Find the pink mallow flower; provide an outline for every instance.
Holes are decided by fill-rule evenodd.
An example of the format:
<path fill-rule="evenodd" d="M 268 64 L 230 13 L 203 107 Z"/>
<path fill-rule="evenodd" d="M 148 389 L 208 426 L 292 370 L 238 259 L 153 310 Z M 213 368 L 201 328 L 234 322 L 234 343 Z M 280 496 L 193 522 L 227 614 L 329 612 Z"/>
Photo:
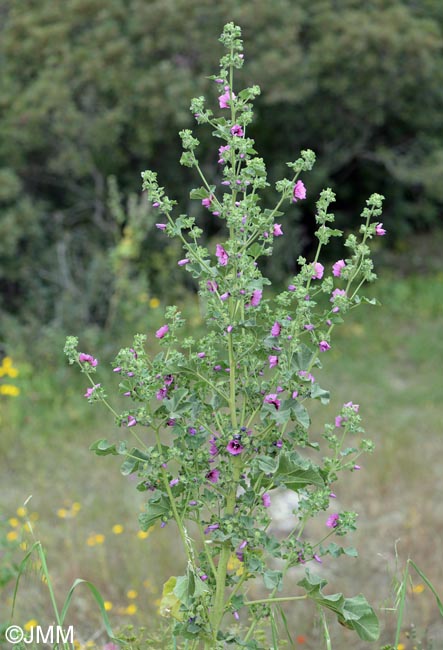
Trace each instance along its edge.
<path fill-rule="evenodd" d="M 319 348 L 321 352 L 324 352 L 330 349 L 330 347 L 331 347 L 327 341 L 323 340 L 319 342 Z"/>
<path fill-rule="evenodd" d="M 281 325 L 277 320 L 272 327 L 271 330 L 271 336 L 273 337 L 277 337 L 280 335 L 281 331 Z"/>
<path fill-rule="evenodd" d="M 282 236 L 284 234 L 281 228 L 281 224 L 277 224 L 276 222 L 273 227 L 273 233 L 274 237 Z"/>
<path fill-rule="evenodd" d="M 230 131 L 233 136 L 242 137 L 244 134 L 243 130 L 241 126 L 237 124 L 236 124 L 232 127 L 231 127 Z"/>
<path fill-rule="evenodd" d="M 297 202 L 297 200 L 302 200 L 306 198 L 306 189 L 303 182 L 300 180 L 298 180 L 294 187 L 293 192 L 293 202 Z"/>
<path fill-rule="evenodd" d="M 216 247 L 216 256 L 218 259 L 220 266 L 226 266 L 228 262 L 229 258 L 229 256 L 225 249 L 219 244 L 217 244 Z"/>
<path fill-rule="evenodd" d="M 129 415 L 127 419 L 127 426 L 130 427 L 134 426 L 138 423 L 137 422 L 136 418 L 130 415 Z"/>
<path fill-rule="evenodd" d="M 226 447 L 227 451 L 232 455 L 239 455 L 244 449 L 244 448 L 238 440 L 232 439 L 228 444 Z"/>
<path fill-rule="evenodd" d="M 268 493 L 264 493 L 262 496 L 262 502 L 264 507 L 269 508 L 271 505 L 271 499 L 269 494 Z"/>
<path fill-rule="evenodd" d="M 91 355 L 83 353 L 79 353 L 79 362 L 83 363 L 87 363 L 91 365 L 92 367 L 96 367 L 98 364 L 98 360 Z"/>
<path fill-rule="evenodd" d="M 99 383 L 91 387 L 88 387 L 85 392 L 84 397 L 88 398 L 92 396 L 96 389 L 100 387 L 102 385 Z"/>
<path fill-rule="evenodd" d="M 220 475 L 220 470 L 216 469 L 211 469 L 206 475 L 206 479 L 215 484 L 216 483 L 218 482 Z"/>
<path fill-rule="evenodd" d="M 342 259 L 336 262 L 333 266 L 333 275 L 336 277 L 340 277 L 341 275 L 342 270 L 346 267 L 346 262 Z"/>
<path fill-rule="evenodd" d="M 376 225 L 375 234 L 378 236 L 383 236 L 386 234 L 386 230 L 383 227 L 383 223 L 379 223 Z"/>
<path fill-rule="evenodd" d="M 264 397 L 264 402 L 269 404 L 273 404 L 277 410 L 280 408 L 281 402 L 277 395 L 278 394 L 269 394 Z"/>
<path fill-rule="evenodd" d="M 313 269 L 314 273 L 312 277 L 312 279 L 320 279 L 323 277 L 324 271 L 324 267 L 321 263 L 317 262 L 313 264 Z"/>
<path fill-rule="evenodd" d="M 189 258 L 186 258 L 179 260 L 177 264 L 180 266 L 184 266 L 188 264 L 190 262 Z"/>
<path fill-rule="evenodd" d="M 168 325 L 164 325 L 158 329 L 155 334 L 156 338 L 162 339 L 169 331 L 169 327 Z"/>
<path fill-rule="evenodd" d="M 220 146 L 219 149 L 219 155 L 220 157 L 218 161 L 219 164 L 224 164 L 225 162 L 225 160 L 223 156 L 224 153 L 230 150 L 230 145 L 226 145 L 224 146 Z"/>
<path fill-rule="evenodd" d="M 207 283 L 207 287 L 208 291 L 213 292 L 214 292 L 218 289 L 218 285 L 216 281 L 210 280 L 208 280 Z"/>
<path fill-rule="evenodd" d="M 271 369 L 278 365 L 278 356 L 274 355 L 270 355 L 268 358 L 269 362 L 269 368 Z"/>
<path fill-rule="evenodd" d="M 257 289 L 253 291 L 251 298 L 250 304 L 255 307 L 259 305 L 262 298 L 262 290 L 258 289 Z"/>
<path fill-rule="evenodd" d="M 339 515 L 338 513 L 334 513 L 330 515 L 329 516 L 327 520 L 326 525 L 326 526 L 331 528 L 335 528 L 338 526 L 339 520 Z"/>
<path fill-rule="evenodd" d="M 209 208 L 211 205 L 213 198 L 214 198 L 213 195 L 210 195 L 210 196 L 203 199 L 202 200 L 201 202 L 203 206 Z"/>
<path fill-rule="evenodd" d="M 229 91 L 229 86 L 225 86 L 225 93 L 219 96 L 219 105 L 221 109 L 229 108 L 229 102 L 236 97 L 234 93 Z"/>

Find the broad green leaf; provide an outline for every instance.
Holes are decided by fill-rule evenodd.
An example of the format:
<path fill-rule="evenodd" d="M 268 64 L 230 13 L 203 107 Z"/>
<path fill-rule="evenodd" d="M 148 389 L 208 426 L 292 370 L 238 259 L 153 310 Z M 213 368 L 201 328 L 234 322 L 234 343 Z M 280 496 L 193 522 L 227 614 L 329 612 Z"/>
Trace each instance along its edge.
<path fill-rule="evenodd" d="M 121 466 L 120 471 L 122 475 L 126 476 L 137 471 L 141 467 L 149 460 L 149 456 L 140 450 L 134 447 L 130 451 L 126 459 Z"/>
<path fill-rule="evenodd" d="M 319 469 L 314 465 L 310 459 L 305 459 L 295 451 L 288 453 L 282 453 L 279 458 L 279 465 L 277 470 L 274 475 L 274 482 L 283 484 L 289 489 L 296 491 L 309 485 L 323 486 L 324 482 L 319 472 Z"/>
<path fill-rule="evenodd" d="M 117 447 L 115 443 L 109 443 L 107 439 L 101 439 L 93 443 L 89 448 L 90 450 L 95 452 L 96 454 L 101 456 L 110 455 L 118 455 L 120 451 L 117 451 Z"/>
<path fill-rule="evenodd" d="M 267 456 L 261 456 L 257 458 L 257 463 L 260 470 L 267 474 L 274 474 L 278 467 L 278 458 L 274 458 Z"/>
<path fill-rule="evenodd" d="M 291 410 L 295 417 L 298 422 L 306 429 L 308 429 L 310 425 L 310 417 L 308 412 L 306 408 L 302 404 L 295 400 L 291 400 L 292 403 Z"/>
<path fill-rule="evenodd" d="M 343 623 L 355 630 L 360 638 L 365 641 L 376 641 L 379 637 L 380 631 L 380 627 L 378 619 L 375 613 L 363 595 L 360 594 L 351 598 L 346 598 L 344 603 L 343 612 Z"/>
<path fill-rule="evenodd" d="M 315 399 L 320 399 L 321 403 L 325 405 L 329 403 L 330 399 L 330 392 L 326 390 L 321 388 L 317 383 L 314 383 L 311 389 L 310 396 Z"/>
<path fill-rule="evenodd" d="M 139 514 L 139 523 L 142 530 L 146 531 L 155 524 L 157 520 L 164 517 L 169 518 L 170 516 L 170 505 L 169 498 L 165 495 L 161 493 L 150 498 L 146 506 L 146 512 Z"/>
<path fill-rule="evenodd" d="M 280 592 L 282 588 L 282 580 L 283 576 L 282 571 L 274 570 L 267 570 L 263 575 L 264 583 L 265 587 L 270 590 L 276 588 Z"/>
<path fill-rule="evenodd" d="M 163 586 L 162 597 L 159 606 L 159 612 L 161 616 L 167 617 L 171 616 L 177 620 L 183 621 L 184 617 L 184 613 L 180 611 L 181 602 L 174 592 L 176 586 L 177 580 L 176 576 L 171 576 Z"/>

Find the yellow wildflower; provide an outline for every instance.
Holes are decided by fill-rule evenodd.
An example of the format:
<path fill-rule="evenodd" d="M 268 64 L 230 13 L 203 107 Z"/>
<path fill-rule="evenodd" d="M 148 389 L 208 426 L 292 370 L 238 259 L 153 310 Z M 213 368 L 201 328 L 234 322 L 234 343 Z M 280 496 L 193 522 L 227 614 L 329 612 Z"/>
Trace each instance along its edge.
<path fill-rule="evenodd" d="M 415 594 L 420 594 L 425 590 L 425 586 L 422 584 L 417 584 L 412 588 L 412 592 Z"/>
<path fill-rule="evenodd" d="M 57 516 L 60 518 L 64 518 L 68 517 L 68 512 L 65 508 L 61 508 L 57 510 Z"/>
<path fill-rule="evenodd" d="M 124 527 L 120 524 L 115 524 L 112 528 L 112 532 L 117 535 L 121 534 L 124 530 Z"/>
<path fill-rule="evenodd" d="M 20 389 L 18 387 L 8 384 L 4 384 L 0 386 L 0 394 L 9 396 L 13 397 L 17 397 L 20 393 Z"/>
<path fill-rule="evenodd" d="M 91 547 L 96 545 L 96 540 L 95 535 L 91 535 L 87 538 L 86 543 L 87 545 Z"/>
<path fill-rule="evenodd" d="M 14 541 L 18 539 L 18 535 L 17 531 L 13 530 L 15 531 L 9 531 L 6 536 L 6 539 L 9 541 Z"/>
<path fill-rule="evenodd" d="M 108 601 L 104 601 L 104 607 L 105 611 L 109 611 L 112 610 L 113 606 L 112 602 Z"/>
<path fill-rule="evenodd" d="M 16 513 L 19 517 L 25 517 L 27 514 L 27 508 L 23 506 L 17 508 Z"/>
<path fill-rule="evenodd" d="M 74 502 L 71 507 L 71 510 L 76 513 L 80 511 L 81 507 L 81 504 L 78 502 Z"/>
<path fill-rule="evenodd" d="M 136 605 L 133 603 L 129 604 L 124 611 L 125 614 L 130 615 L 134 615 L 137 611 L 137 605 Z"/>
<path fill-rule="evenodd" d="M 37 620 L 33 619 L 31 619 L 24 624 L 23 629 L 27 632 L 28 632 L 33 628 L 37 626 L 38 624 Z"/>
<path fill-rule="evenodd" d="M 402 643 L 401 643 L 397 645 L 397 650 L 405 650 L 406 646 Z"/>
<path fill-rule="evenodd" d="M 155 309 L 159 307 L 160 305 L 160 301 L 158 298 L 154 297 L 152 298 L 151 298 L 149 302 L 149 306 L 153 309 Z"/>
<path fill-rule="evenodd" d="M 9 522 L 10 526 L 14 528 L 19 526 L 20 521 L 16 518 L 10 518 L 8 524 Z"/>
<path fill-rule="evenodd" d="M 103 544 L 105 540 L 105 536 L 102 534 L 96 534 L 95 537 L 95 543 L 101 545 L 99 544 Z"/>
<path fill-rule="evenodd" d="M 132 589 L 127 592 L 127 598 L 129 599 L 133 599 L 137 598 L 138 594 L 139 593 L 135 590 Z"/>
<path fill-rule="evenodd" d="M 150 534 L 150 530 L 146 531 L 139 530 L 137 533 L 137 537 L 140 539 L 146 539 Z"/>

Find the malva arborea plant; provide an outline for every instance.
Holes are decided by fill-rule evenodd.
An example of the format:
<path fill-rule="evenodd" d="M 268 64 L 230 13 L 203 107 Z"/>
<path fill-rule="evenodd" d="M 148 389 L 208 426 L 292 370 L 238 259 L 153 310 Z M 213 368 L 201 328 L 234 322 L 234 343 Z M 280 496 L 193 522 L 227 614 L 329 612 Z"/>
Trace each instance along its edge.
<path fill-rule="evenodd" d="M 291 219 L 295 204 L 305 200 L 309 186 L 307 173 L 315 163 L 315 154 L 309 149 L 288 165 L 291 177 L 276 182 L 279 199 L 274 209 L 262 209 L 260 194 L 268 187 L 265 164 L 247 133 L 253 118 L 252 101 L 261 91 L 255 86 L 241 90 L 234 88 L 234 70 L 242 67 L 244 61 L 240 27 L 228 23 L 220 39 L 226 49 L 218 75 L 212 78 L 219 94 L 218 105 L 212 112 L 202 96 L 193 100 L 190 108 L 198 124 L 211 127 L 215 138 L 214 159 L 221 182 L 216 184 L 205 178 L 196 156 L 199 142 L 187 128 L 180 133 L 184 151 L 180 163 L 195 170 L 202 184 L 190 194 L 215 221 L 226 223 L 227 238 L 207 247 L 201 243 L 202 231 L 190 215 L 173 216 L 175 202 L 169 199 L 152 171 L 142 172 L 144 190 L 158 216 L 157 226 L 166 236 L 179 238 L 185 251 L 178 264 L 196 280 L 206 316 L 206 330 L 203 338 L 179 337 L 185 320 L 175 306 L 167 307 L 163 326 L 147 335 L 137 335 L 131 347 L 118 352 L 113 370 L 129 406 L 114 418 L 135 440 L 135 446 L 101 439 L 91 447 L 99 455 L 115 454 L 123 456 L 122 474 L 139 476 L 138 490 L 146 492 L 146 507 L 139 519 L 143 531 L 155 525 L 176 528 L 188 560 L 181 576 L 169 577 L 164 586 L 159 612 L 170 619 L 174 647 L 183 642 L 188 649 L 267 648 L 263 628 L 267 626 L 273 649 L 279 647 L 276 611 L 283 603 L 295 609 L 298 600 L 309 600 L 318 606 L 325 629 L 326 645 L 331 647 L 323 610 L 332 610 L 340 623 L 356 632 L 362 640 L 375 641 L 380 631 L 375 613 L 362 595 L 323 594 L 326 581 L 320 577 L 322 563 L 327 556 L 356 555 L 356 551 L 338 543 L 356 524 L 356 513 L 334 508 L 338 477 L 344 473 L 351 482 L 360 456 L 374 447 L 364 436 L 358 405 L 347 401 L 322 432 L 310 432 L 309 406 L 315 399 L 326 405 L 330 393 L 319 385 L 316 373 L 333 348 L 332 333 L 349 311 L 367 300 L 361 294 L 362 285 L 375 279 L 368 244 L 372 238 L 386 234 L 379 220 L 383 197 L 373 193 L 363 211 L 359 234 L 348 235 L 344 243 L 346 253 L 329 268 L 319 258 L 329 239 L 343 234 L 332 226 L 335 216 L 328 210 L 336 197 L 330 188 L 322 191 L 316 205 L 318 249 L 313 260 L 298 259 L 299 271 L 283 292 L 273 293 L 257 262 L 263 256 L 272 256 L 274 238 L 285 236 L 285 219 Z M 90 402 L 102 402 L 111 408 L 101 381 L 94 381 L 101 367 L 93 355 L 77 351 L 77 339 L 69 336 L 65 349 L 71 363 L 77 363 L 92 385 L 84 393 Z M 289 534 L 283 534 L 273 524 L 273 495 L 292 490 L 298 496 Z M 317 516 L 324 531 L 319 540 L 308 538 L 306 524 Z M 288 578 L 296 578 L 295 594 L 286 595 Z M 250 597 L 251 585 L 264 591 L 260 599 Z M 153 357 L 146 350 L 160 345 L 160 352 Z M 290 617 L 297 625 L 296 610 Z"/>

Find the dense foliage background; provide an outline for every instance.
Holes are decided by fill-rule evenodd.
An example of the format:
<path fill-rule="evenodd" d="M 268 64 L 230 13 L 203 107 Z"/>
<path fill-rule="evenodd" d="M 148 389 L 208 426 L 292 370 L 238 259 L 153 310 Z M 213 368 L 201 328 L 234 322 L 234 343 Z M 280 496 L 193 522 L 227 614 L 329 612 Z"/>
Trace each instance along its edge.
<path fill-rule="evenodd" d="M 0 311 L 9 327 L 12 317 L 22 323 L 64 326 L 71 322 L 112 326 L 113 320 L 135 309 L 138 297 L 157 295 L 174 299 L 181 290 L 184 273 L 174 276 L 175 252 L 165 248 L 164 237 L 153 228 L 155 217 L 143 200 L 130 193 L 140 194 L 140 170 L 154 166 L 170 195 L 178 199 L 182 210 L 198 208 L 188 206 L 189 189 L 194 181 L 178 163 L 180 148 L 177 130 L 193 126 L 189 106 L 191 97 L 215 92 L 206 76 L 214 72 L 220 51 L 215 45 L 223 24 L 231 19 L 243 28 L 247 60 L 240 83 L 257 83 L 262 87 L 253 132 L 260 152 L 268 163 L 271 181 L 286 173 L 285 160 L 294 160 L 301 148 L 314 148 L 319 160 L 308 186 L 309 202 L 284 224 L 286 236 L 279 241 L 279 265 L 267 271 L 281 282 L 294 270 L 298 253 L 310 243 L 313 203 L 325 184 L 338 191 L 338 227 L 355 226 L 364 200 L 373 190 L 387 195 L 385 223 L 392 246 L 402 246 L 412 232 L 441 228 L 443 153 L 443 6 L 440 0 L 320 0 L 256 0 L 252 2 L 200 0 L 67 0 L 61 4 L 52 0 L 0 1 Z M 210 132 L 199 129 L 203 162 L 210 174 L 217 175 L 217 154 L 210 142 Z M 0 339 L 8 338 L 5 324 Z"/>

